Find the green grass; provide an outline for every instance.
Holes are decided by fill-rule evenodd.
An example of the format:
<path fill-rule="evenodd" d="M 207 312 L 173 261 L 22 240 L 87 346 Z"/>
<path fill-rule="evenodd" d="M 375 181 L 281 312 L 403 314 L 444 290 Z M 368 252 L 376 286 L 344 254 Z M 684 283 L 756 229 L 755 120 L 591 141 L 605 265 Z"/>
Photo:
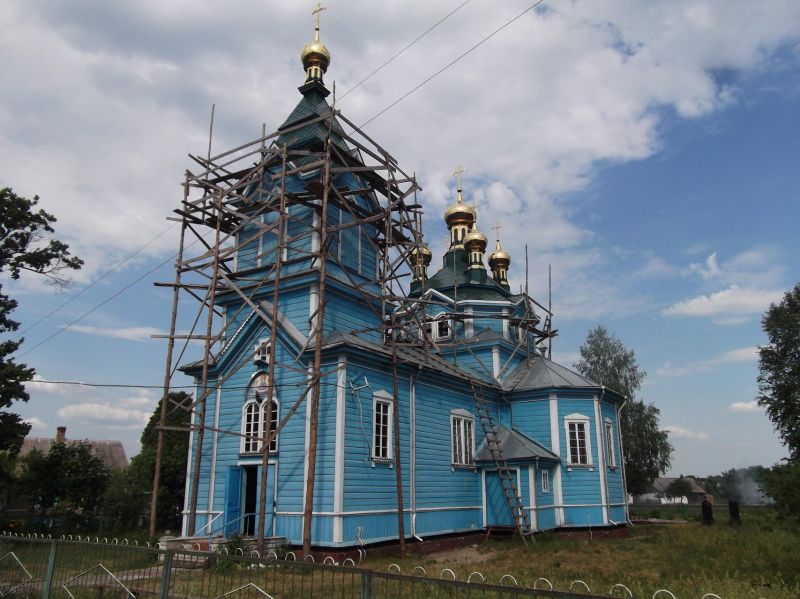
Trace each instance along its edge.
<path fill-rule="evenodd" d="M 530 586 L 539 576 L 549 579 L 557 590 L 567 590 L 572 580 L 585 580 L 593 593 L 608 593 L 613 584 L 622 583 L 631 589 L 637 597 L 650 597 L 657 589 L 668 588 L 678 597 L 701 597 L 706 593 L 715 593 L 724 599 L 747 598 L 800 598 L 800 531 L 779 520 L 772 510 L 746 511 L 742 513 L 743 525 L 735 528 L 722 521 L 710 528 L 696 522 L 662 525 L 640 525 L 632 527 L 630 537 L 589 540 L 566 539 L 551 534 L 536 536 L 536 542 L 525 547 L 519 540 L 491 542 L 426 556 L 413 555 L 403 560 L 370 558 L 365 565 L 384 572 L 389 562 L 396 561 L 405 573 L 411 573 L 415 566 L 422 565 L 430 576 L 438 577 L 443 567 L 451 568 L 462 581 L 473 571 L 480 571 L 492 582 L 497 582 L 505 574 L 511 574 L 522 584 Z"/>

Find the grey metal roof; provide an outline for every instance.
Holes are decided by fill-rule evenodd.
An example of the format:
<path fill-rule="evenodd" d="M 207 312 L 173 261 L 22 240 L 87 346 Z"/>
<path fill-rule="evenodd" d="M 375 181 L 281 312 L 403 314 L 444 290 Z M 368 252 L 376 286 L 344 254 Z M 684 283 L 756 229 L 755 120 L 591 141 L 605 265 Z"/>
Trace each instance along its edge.
<path fill-rule="evenodd" d="M 513 428 L 509 428 L 497 425 L 497 436 L 498 442 L 506 460 L 522 460 L 545 459 L 559 461 L 558 456 L 546 448 L 542 445 Z M 493 458 L 484 440 L 477 452 L 476 461 L 493 461 Z"/>
<path fill-rule="evenodd" d="M 536 355 L 531 363 L 523 362 L 507 377 L 503 384 L 503 389 L 507 391 L 515 391 L 548 388 L 560 388 L 564 387 L 575 388 L 600 388 L 601 385 L 575 372 L 540 355 Z"/>
<path fill-rule="evenodd" d="M 648 492 L 661 494 L 665 493 L 670 485 L 671 484 L 680 479 L 673 477 L 660 477 L 655 479 L 654 479 Z M 706 490 L 696 482 L 696 480 L 692 477 L 682 477 L 689 485 L 690 489 L 690 493 L 705 494 Z"/>

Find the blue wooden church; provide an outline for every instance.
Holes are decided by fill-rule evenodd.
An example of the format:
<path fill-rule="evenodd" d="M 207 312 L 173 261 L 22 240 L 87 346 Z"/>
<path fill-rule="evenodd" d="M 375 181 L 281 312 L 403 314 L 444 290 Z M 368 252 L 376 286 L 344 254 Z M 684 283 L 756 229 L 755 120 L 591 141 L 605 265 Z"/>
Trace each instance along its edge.
<path fill-rule="evenodd" d="M 460 167 L 454 200 L 443 216 L 451 237 L 439 268 L 432 266 L 432 253 L 422 242 L 416 182 L 399 170 L 394 159 L 345 132 L 353 127 L 329 102 L 323 79 L 331 55 L 320 40 L 318 20 L 315 38 L 301 53 L 306 76 L 300 101 L 272 138 L 240 170 L 220 166 L 195 179 L 208 189 L 230 180 L 226 208 L 204 223 L 216 227 L 215 265 L 211 304 L 223 327 L 215 350 L 199 361 L 180 366 L 198 385 L 190 447 L 183 535 L 262 535 L 285 537 L 290 544 L 303 544 L 305 531 L 313 547 L 344 548 L 405 538 L 421 539 L 511 525 L 524 534 L 559 528 L 616 526 L 627 522 L 620 418 L 624 397 L 548 359 L 549 313 L 525 293 L 514 293 L 508 284 L 511 258 L 498 241 L 490 254 L 476 208 L 464 201 Z M 405 220 L 396 208 L 404 201 L 410 218 Z"/>

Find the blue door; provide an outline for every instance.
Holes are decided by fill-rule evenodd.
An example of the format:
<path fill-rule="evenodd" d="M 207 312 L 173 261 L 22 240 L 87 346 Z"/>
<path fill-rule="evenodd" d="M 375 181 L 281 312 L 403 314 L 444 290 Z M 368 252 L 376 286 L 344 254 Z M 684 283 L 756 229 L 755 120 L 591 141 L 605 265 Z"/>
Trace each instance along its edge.
<path fill-rule="evenodd" d="M 238 466 L 232 466 L 229 468 L 226 488 L 225 511 L 225 536 L 228 537 L 238 533 L 241 525 L 242 485 L 242 469 Z"/>
<path fill-rule="evenodd" d="M 514 520 L 506 498 L 504 492 L 500 478 L 497 471 L 486 471 L 485 475 L 486 511 L 486 520 L 487 526 L 497 525 L 500 526 L 514 526 Z"/>
<path fill-rule="evenodd" d="M 236 534 L 242 534 L 246 536 L 255 536 L 257 532 L 258 520 L 258 502 L 260 497 L 261 465 L 230 466 L 229 470 L 226 488 L 225 513 L 225 536 L 229 537 Z M 265 536 L 273 536 L 273 525 L 275 486 L 275 464 L 269 464 L 267 472 L 267 483 L 265 525 Z"/>

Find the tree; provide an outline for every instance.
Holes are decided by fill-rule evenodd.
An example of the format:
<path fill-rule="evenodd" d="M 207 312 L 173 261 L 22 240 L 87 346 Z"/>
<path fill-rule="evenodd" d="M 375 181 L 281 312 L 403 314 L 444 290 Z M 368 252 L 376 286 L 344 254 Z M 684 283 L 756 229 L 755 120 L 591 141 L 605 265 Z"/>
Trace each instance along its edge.
<path fill-rule="evenodd" d="M 785 464 L 777 465 L 764 473 L 763 489 L 766 495 L 774 499 L 778 508 L 782 514 L 795 520 L 800 520 L 800 460 Z"/>
<path fill-rule="evenodd" d="M 179 526 L 183 509 L 189 441 L 189 432 L 169 430 L 165 432 L 164 444 L 162 450 L 160 484 L 158 503 L 157 526 L 161 528 L 174 528 Z M 161 400 L 153 413 L 141 436 L 141 452 L 132 459 L 131 470 L 149 502 L 155 469 L 157 439 L 160 420 Z M 175 427 L 189 427 L 191 411 L 177 406 L 191 403 L 191 396 L 183 392 L 173 392 L 168 395 L 168 415 L 165 425 Z"/>
<path fill-rule="evenodd" d="M 670 483 L 665 490 L 664 495 L 669 498 L 677 498 L 688 497 L 692 491 L 692 487 L 689 481 L 687 480 L 681 475 L 681 476 Z"/>
<path fill-rule="evenodd" d="M 580 374 L 627 397 L 628 401 L 621 412 L 621 432 L 624 449 L 624 462 L 626 483 L 628 492 L 635 495 L 643 494 L 656 477 L 664 473 L 670 467 L 672 449 L 667 432 L 660 429 L 658 407 L 635 398 L 646 375 L 639 367 L 633 350 L 628 350 L 620 340 L 611 334 L 601 325 L 589 331 L 585 341 L 580 348 L 580 359 L 574 366 Z"/>
<path fill-rule="evenodd" d="M 17 195 L 9 188 L 0 188 L 0 274 L 5 273 L 13 280 L 19 279 L 23 271 L 32 272 L 43 276 L 56 285 L 65 285 L 68 281 L 61 276 L 65 269 L 79 269 L 83 263 L 79 258 L 71 256 L 67 244 L 52 238 L 55 217 L 40 209 L 36 211 L 38 196 L 31 200 Z M 14 401 L 29 401 L 29 396 L 24 387 L 25 382 L 30 381 L 35 373 L 34 369 L 16 362 L 11 356 L 22 344 L 23 339 L 13 340 L 0 341 L 0 450 L 8 450 L 16 454 L 31 427 L 16 414 L 6 411 Z M 0 283 L 0 334 L 17 331 L 20 323 L 11 319 L 10 315 L 19 303 L 3 292 L 3 287 Z"/>
<path fill-rule="evenodd" d="M 18 478 L 18 487 L 21 493 L 29 498 L 35 507 L 35 514 L 48 522 L 47 527 L 57 526 L 65 530 L 74 529 L 91 529 L 105 492 L 110 474 L 102 460 L 88 444 L 53 442 L 48 452 L 44 453 L 34 450 L 21 459 L 21 472 Z"/>
<path fill-rule="evenodd" d="M 759 389 L 758 404 L 766 408 L 766 413 L 772 421 L 783 442 L 788 447 L 791 463 L 800 460 L 800 282 L 794 288 L 786 292 L 781 302 L 770 306 L 762 319 L 762 328 L 768 338 L 769 344 L 759 348 L 759 374 L 758 379 Z"/>
<path fill-rule="evenodd" d="M 764 491 L 774 499 L 780 510 L 796 518 L 800 511 L 800 283 L 786 293 L 780 303 L 771 305 L 762 318 L 762 328 L 770 343 L 759 348 L 759 372 L 758 379 L 759 389 L 758 404 L 764 407 L 775 428 L 789 452 L 789 457 L 784 465 L 777 465 L 764 474 Z"/>

